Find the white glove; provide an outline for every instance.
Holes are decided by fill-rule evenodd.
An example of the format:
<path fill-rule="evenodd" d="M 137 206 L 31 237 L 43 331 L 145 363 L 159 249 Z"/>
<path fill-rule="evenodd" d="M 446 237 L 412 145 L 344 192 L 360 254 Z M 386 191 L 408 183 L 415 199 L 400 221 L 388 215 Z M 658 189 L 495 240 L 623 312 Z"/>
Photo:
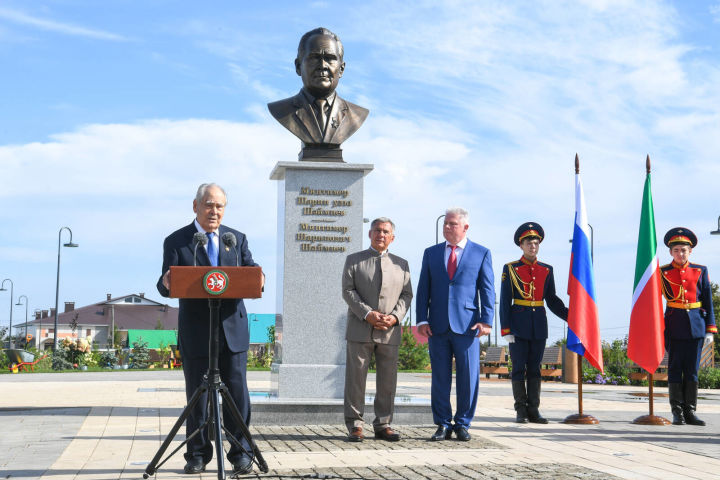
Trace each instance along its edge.
<path fill-rule="evenodd" d="M 515 342 L 515 338 L 514 335 L 510 334 L 506 335 L 502 337 L 509 343 L 507 344 L 511 344 Z"/>
<path fill-rule="evenodd" d="M 704 347 L 708 345 L 713 342 L 713 334 L 711 333 L 707 333 L 705 337 L 703 347 Z"/>

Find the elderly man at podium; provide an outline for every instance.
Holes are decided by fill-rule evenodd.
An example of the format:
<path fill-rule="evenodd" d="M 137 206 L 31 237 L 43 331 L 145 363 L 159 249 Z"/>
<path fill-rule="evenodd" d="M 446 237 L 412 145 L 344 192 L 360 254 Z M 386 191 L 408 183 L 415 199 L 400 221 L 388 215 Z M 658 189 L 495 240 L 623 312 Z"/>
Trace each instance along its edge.
<path fill-rule="evenodd" d="M 226 193 L 217 183 L 201 184 L 193 202 L 193 210 L 197 216 L 191 223 L 165 238 L 162 271 L 157 287 L 161 295 L 168 297 L 170 284 L 170 266 L 236 266 L 258 266 L 253 260 L 245 234 L 221 224 L 227 201 Z M 246 310 L 242 299 L 223 299 L 220 308 L 219 351 L 218 364 L 222 381 L 227 387 L 246 424 L 250 424 L 250 405 L 246 374 L 247 354 L 249 346 L 249 334 Z M 200 385 L 209 366 L 208 348 L 209 342 L 209 311 L 207 299 L 179 299 L 178 333 L 188 400 Z M 198 473 L 205 470 L 205 466 L 213 457 L 213 448 L 206 428 L 187 443 L 186 447 L 184 472 L 189 474 Z M 252 460 L 233 444 L 226 456 L 233 466 L 233 474 L 244 474 L 252 471 Z M 188 417 L 186 424 L 187 436 L 195 431 L 206 419 L 206 392 Z M 248 452 L 250 447 L 228 412 L 224 412 L 223 417 L 225 425 L 235 437 L 240 440 Z M 204 246 L 198 246 L 195 235 L 199 232 L 208 236 L 208 240 Z M 225 244 L 219 240 L 228 232 L 235 236 L 236 242 Z"/>

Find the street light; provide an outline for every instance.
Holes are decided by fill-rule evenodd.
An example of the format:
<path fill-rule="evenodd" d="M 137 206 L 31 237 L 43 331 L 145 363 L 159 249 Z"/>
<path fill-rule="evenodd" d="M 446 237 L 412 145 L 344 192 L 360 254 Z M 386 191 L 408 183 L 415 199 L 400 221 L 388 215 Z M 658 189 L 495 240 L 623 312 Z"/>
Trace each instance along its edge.
<path fill-rule="evenodd" d="M 439 226 L 439 222 L 441 218 L 445 217 L 445 214 L 441 215 L 436 219 L 436 244 L 439 243 L 439 235 L 438 230 Z"/>
<path fill-rule="evenodd" d="M 12 331 L 12 320 L 13 308 L 12 310 L 13 303 L 14 285 L 11 279 L 7 278 L 2 281 L 2 283 L 0 286 L 0 291 L 8 291 L 5 287 L 5 281 L 10 282 L 10 313 L 9 322 L 10 322 L 8 334 L 9 338 L 9 345 L 11 349 L 13 348 Z"/>
<path fill-rule="evenodd" d="M 718 218 L 718 229 L 709 233 L 712 235 L 720 235 L 720 215 Z"/>
<path fill-rule="evenodd" d="M 18 303 L 17 301 L 16 306 L 20 306 L 24 304 L 22 302 L 21 304 L 21 299 L 25 299 L 24 305 L 25 305 L 26 309 L 25 316 L 25 323 L 24 332 L 25 340 L 25 344 L 24 348 L 27 348 L 28 341 L 27 336 L 27 332 L 28 310 L 28 303 L 29 301 L 27 296 L 25 295 L 20 295 L 18 298 Z"/>
<path fill-rule="evenodd" d="M 61 247 L 61 235 L 63 230 L 67 230 L 70 235 L 70 241 L 62 245 L 65 247 L 78 247 L 78 244 L 72 243 L 72 230 L 68 227 L 63 227 L 59 230 L 58 237 L 58 256 L 57 267 L 56 292 L 54 318 L 54 330 L 53 334 L 54 338 L 53 345 L 53 350 L 56 351 L 58 346 L 58 310 L 59 288 Z"/>
<path fill-rule="evenodd" d="M 42 332 L 42 309 L 35 309 L 34 312 L 35 319 L 39 319 L 37 333 L 35 345 L 38 350 L 41 350 L 41 346 Z"/>

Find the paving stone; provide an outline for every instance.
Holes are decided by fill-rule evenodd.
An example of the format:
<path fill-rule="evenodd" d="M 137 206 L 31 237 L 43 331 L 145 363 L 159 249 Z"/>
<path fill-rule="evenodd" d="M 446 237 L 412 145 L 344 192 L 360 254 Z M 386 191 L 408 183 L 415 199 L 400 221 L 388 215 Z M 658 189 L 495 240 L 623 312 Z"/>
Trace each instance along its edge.
<path fill-rule="evenodd" d="M 250 426 L 251 433 L 260 451 L 273 451 L 278 452 L 368 450 L 404 450 L 415 449 L 432 450 L 503 449 L 504 447 L 477 434 L 468 442 L 460 442 L 456 440 L 451 440 L 436 442 L 429 441 L 430 435 L 434 432 L 435 426 L 405 426 L 397 431 L 403 436 L 399 442 L 389 442 L 375 439 L 372 430 L 366 433 L 366 439 L 362 442 L 349 442 L 343 426 L 265 426 Z"/>

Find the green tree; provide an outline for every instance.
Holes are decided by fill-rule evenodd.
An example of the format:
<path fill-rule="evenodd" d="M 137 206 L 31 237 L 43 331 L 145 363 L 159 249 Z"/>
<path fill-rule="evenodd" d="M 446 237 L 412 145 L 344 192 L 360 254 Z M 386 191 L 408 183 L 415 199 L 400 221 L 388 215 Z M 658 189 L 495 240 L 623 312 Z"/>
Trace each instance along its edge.
<path fill-rule="evenodd" d="M 143 369 L 148 368 L 150 361 L 150 355 L 148 347 L 148 342 L 144 342 L 141 337 L 138 337 L 137 341 L 133 343 L 133 347 L 132 351 L 130 355 L 130 368 L 137 369 Z"/>
<path fill-rule="evenodd" d="M 430 358 L 427 344 L 419 344 L 412 333 L 412 328 L 408 319 L 403 325 L 402 330 L 402 336 L 401 343 L 399 347 L 399 355 L 398 368 L 401 370 L 419 370 L 424 369 L 430 364 Z"/>

